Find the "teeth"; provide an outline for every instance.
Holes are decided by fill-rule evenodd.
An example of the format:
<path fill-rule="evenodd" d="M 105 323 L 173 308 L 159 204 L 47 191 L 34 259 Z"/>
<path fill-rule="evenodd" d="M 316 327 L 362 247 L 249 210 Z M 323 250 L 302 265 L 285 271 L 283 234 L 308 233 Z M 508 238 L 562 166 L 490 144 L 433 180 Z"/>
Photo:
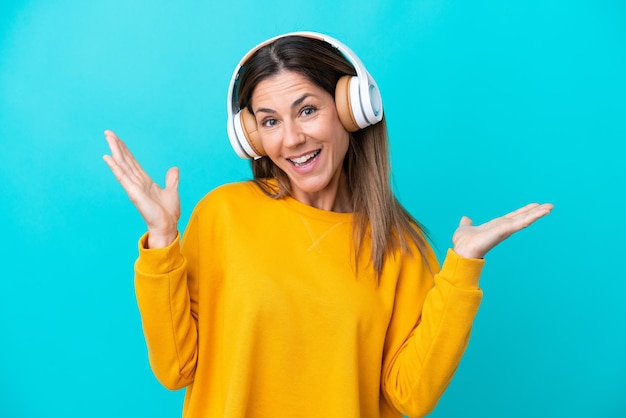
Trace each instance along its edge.
<path fill-rule="evenodd" d="M 318 150 L 302 156 L 300 157 L 291 159 L 291 160 L 294 164 L 301 165 L 311 159 L 315 157 L 319 152 L 319 150 Z"/>

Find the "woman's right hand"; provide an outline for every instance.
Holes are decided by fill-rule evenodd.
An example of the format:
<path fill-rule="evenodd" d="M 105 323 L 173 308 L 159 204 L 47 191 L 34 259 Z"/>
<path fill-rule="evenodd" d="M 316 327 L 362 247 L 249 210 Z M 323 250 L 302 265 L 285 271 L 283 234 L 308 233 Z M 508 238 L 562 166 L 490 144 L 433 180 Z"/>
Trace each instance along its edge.
<path fill-rule="evenodd" d="M 180 215 L 180 200 L 178 191 L 179 175 L 178 168 L 174 167 L 169 169 L 166 175 L 165 188 L 159 187 L 144 171 L 123 142 L 117 136 L 113 131 L 105 130 L 105 137 L 111 151 L 111 155 L 104 155 L 103 158 L 142 216 L 148 226 L 148 248 L 161 248 L 170 245 L 178 235 L 178 222 Z"/>

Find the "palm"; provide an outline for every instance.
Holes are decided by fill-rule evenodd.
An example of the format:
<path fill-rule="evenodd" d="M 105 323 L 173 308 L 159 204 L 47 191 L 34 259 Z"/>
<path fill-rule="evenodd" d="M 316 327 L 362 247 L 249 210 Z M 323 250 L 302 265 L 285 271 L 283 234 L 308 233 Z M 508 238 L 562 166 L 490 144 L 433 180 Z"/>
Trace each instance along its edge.
<path fill-rule="evenodd" d="M 553 207 L 551 204 L 530 204 L 501 217 L 477 226 L 473 226 L 472 222 L 468 217 L 463 217 L 459 225 L 452 238 L 455 252 L 464 257 L 471 258 L 482 258 L 490 250 L 504 240 L 516 232 L 527 227 L 540 218 L 550 213 Z"/>
<path fill-rule="evenodd" d="M 151 234 L 161 235 L 173 238 L 177 232 L 177 225 L 180 214 L 180 201 L 178 191 L 178 168 L 171 168 L 166 175 L 165 188 L 161 188 L 147 175 L 122 141 L 112 131 L 105 131 L 105 135 L 111 151 L 111 155 L 104 155 L 104 159 L 125 191 L 138 210 L 145 221 Z"/>

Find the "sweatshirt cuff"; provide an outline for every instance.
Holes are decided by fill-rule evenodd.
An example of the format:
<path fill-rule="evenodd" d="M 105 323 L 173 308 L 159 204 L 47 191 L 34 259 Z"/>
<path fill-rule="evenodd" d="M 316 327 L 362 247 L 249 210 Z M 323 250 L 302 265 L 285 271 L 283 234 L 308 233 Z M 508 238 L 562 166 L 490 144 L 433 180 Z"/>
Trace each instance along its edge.
<path fill-rule="evenodd" d="M 485 261 L 484 259 L 464 258 L 460 256 L 451 249 L 448 249 L 448 251 L 439 275 L 444 279 L 455 287 L 467 289 L 479 289 L 479 280 Z"/>
<path fill-rule="evenodd" d="M 168 247 L 147 249 L 148 233 L 145 233 L 138 241 L 139 256 L 135 264 L 136 269 L 146 274 L 160 274 L 172 271 L 181 266 L 184 262 L 180 249 L 180 233 L 178 233 L 176 238 Z"/>

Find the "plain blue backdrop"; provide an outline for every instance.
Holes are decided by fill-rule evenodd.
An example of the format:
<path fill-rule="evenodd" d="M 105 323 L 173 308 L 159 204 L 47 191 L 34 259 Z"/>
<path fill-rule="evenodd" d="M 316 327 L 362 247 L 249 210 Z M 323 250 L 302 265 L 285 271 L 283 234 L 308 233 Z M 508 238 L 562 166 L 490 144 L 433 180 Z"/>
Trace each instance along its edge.
<path fill-rule="evenodd" d="M 171 164 L 181 167 L 182 228 L 196 202 L 215 185 L 249 178 L 249 164 L 232 153 L 226 134 L 226 94 L 229 78 L 240 57 L 252 46 L 272 36 L 296 29 L 326 32 L 348 44 L 360 56 L 381 87 L 391 136 L 394 184 L 401 202 L 431 230 L 440 255 L 444 254 L 459 219 L 464 214 L 481 223 L 531 201 L 554 202 L 554 213 L 490 252 L 481 282 L 485 295 L 466 356 L 432 417 L 626 417 L 626 275 L 622 269 L 626 221 L 624 149 L 626 138 L 626 3 L 619 0 L 556 0 L 464 1 L 458 0 L 266 2 L 79 0 L 2 1 L 0 8 L 0 258 L 0 416 L 9 418 L 52 417 L 180 417 L 183 392 L 170 392 L 158 385 L 149 368 L 132 282 L 137 240 L 144 230 L 143 222 L 100 157 L 108 151 L 101 132 L 111 128 L 124 138 L 149 173 L 160 182 Z"/>

